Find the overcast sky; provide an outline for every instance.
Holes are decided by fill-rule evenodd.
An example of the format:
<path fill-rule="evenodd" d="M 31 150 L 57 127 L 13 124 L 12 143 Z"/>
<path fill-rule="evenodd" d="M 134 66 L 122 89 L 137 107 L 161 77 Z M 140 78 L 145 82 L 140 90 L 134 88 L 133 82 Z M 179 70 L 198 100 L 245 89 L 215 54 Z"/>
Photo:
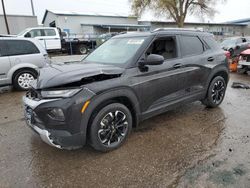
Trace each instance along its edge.
<path fill-rule="evenodd" d="M 131 14 L 129 0 L 33 0 L 36 14 L 38 18 L 40 24 L 46 8 L 47 9 L 52 10 L 63 11 L 88 12 L 95 12 L 123 14 Z M 194 16 L 189 16 L 186 21 L 193 22 L 199 22 L 203 21 L 208 22 L 208 21 L 213 22 L 224 22 L 232 20 L 240 19 L 245 18 L 250 18 L 250 5 L 249 0 L 227 0 L 227 3 L 223 4 L 217 4 L 216 8 L 218 12 L 213 18 L 206 18 L 202 20 Z M 7 14 L 18 14 L 31 15 L 32 13 L 30 4 L 30 0 L 4 0 Z M 155 18 L 152 13 L 147 13 L 140 19 L 145 20 L 165 20 L 164 17 Z M 2 14 L 2 9 L 0 6 L 0 14 Z"/>

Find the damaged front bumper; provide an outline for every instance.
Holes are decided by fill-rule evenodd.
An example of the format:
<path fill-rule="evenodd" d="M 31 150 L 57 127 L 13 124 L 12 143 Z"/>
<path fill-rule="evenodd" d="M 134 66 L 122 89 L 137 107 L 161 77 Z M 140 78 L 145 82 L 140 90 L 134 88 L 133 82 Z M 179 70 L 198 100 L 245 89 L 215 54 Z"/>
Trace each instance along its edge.
<path fill-rule="evenodd" d="M 39 99 L 39 100 L 31 98 L 27 95 L 23 97 L 24 109 L 24 113 L 27 125 L 39 135 L 43 141 L 51 146 L 61 149 L 65 149 L 69 150 L 81 148 L 86 142 L 86 133 L 85 129 L 82 129 L 82 119 L 84 118 L 81 113 L 81 109 L 86 100 L 94 94 L 86 90 L 82 93 L 78 93 L 80 94 L 70 98 L 44 99 Z M 52 117 L 50 113 L 52 109 L 61 109 L 61 112 L 63 112 L 65 119 L 61 120 L 56 119 Z"/>
<path fill-rule="evenodd" d="M 30 125 L 40 136 L 43 141 L 49 145 L 57 148 L 61 149 L 63 148 L 59 145 L 56 145 L 50 137 L 51 134 L 46 130 L 43 130 L 36 126 L 32 125 Z"/>

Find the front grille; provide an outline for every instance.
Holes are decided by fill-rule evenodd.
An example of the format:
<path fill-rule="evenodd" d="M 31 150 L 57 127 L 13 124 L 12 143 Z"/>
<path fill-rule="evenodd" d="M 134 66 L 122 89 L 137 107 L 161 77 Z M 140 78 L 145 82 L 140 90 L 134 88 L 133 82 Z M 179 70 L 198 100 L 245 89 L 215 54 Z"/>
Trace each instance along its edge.
<path fill-rule="evenodd" d="M 31 89 L 26 93 L 26 97 L 33 100 L 39 101 L 41 99 L 40 92 L 36 90 L 32 89 Z"/>

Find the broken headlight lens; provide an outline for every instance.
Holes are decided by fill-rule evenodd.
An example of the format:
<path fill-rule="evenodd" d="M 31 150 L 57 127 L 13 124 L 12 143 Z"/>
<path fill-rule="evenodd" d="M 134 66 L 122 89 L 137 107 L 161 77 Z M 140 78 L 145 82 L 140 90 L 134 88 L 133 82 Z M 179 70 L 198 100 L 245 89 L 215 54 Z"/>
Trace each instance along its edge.
<path fill-rule="evenodd" d="M 75 89 L 59 90 L 54 90 L 46 91 L 42 91 L 41 94 L 43 98 L 66 98 L 74 96 L 76 94 L 82 90 L 81 88 L 77 88 L 79 89 Z"/>

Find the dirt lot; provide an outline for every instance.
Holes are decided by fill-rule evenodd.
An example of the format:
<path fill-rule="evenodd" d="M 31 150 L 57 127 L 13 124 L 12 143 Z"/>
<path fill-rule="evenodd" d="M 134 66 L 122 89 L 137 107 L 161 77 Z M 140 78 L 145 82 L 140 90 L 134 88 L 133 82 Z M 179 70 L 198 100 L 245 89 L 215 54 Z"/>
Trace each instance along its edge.
<path fill-rule="evenodd" d="M 72 151 L 58 150 L 47 145 L 25 125 L 23 117 L 21 97 L 24 93 L 20 92 L 9 92 L 0 94 L 0 187 L 108 187 L 243 187 L 250 187 L 250 90 L 232 89 L 230 82 L 225 100 L 219 109 L 207 109 L 198 102 L 186 105 L 141 123 L 141 128 L 133 131 L 127 142 L 118 150 L 104 154 L 96 152 L 87 146 L 80 150 Z M 239 75 L 231 75 L 231 81 L 239 81 L 250 84 L 250 77 Z"/>

